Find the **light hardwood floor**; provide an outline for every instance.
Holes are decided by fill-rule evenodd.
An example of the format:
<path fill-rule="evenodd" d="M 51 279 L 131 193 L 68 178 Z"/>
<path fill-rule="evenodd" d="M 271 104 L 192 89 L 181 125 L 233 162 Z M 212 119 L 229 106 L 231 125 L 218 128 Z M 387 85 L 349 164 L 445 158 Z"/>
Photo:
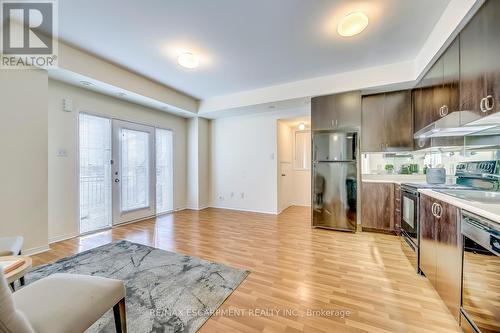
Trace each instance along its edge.
<path fill-rule="evenodd" d="M 33 257 L 34 264 L 39 265 L 119 239 L 123 239 L 201 258 L 249 270 L 250 274 L 220 308 L 222 314 L 214 315 L 205 323 L 199 332 L 417 332 L 421 333 L 450 332 L 461 332 L 452 317 L 427 280 L 415 274 L 400 248 L 399 241 L 396 236 L 362 232 L 354 234 L 310 228 L 308 208 L 292 207 L 277 216 L 217 209 L 206 209 L 199 212 L 186 210 L 155 219 L 122 226 L 106 231 L 53 244 L 50 251 Z M 322 309 L 344 311 L 344 316 L 339 313 L 319 313 L 315 311 Z M 280 313 L 267 311 L 276 308 Z"/>

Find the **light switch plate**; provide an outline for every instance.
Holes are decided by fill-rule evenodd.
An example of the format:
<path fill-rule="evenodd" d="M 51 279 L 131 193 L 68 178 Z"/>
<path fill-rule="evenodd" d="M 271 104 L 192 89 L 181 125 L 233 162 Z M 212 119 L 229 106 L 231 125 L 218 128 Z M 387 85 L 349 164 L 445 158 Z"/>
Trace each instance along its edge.
<path fill-rule="evenodd" d="M 56 156 L 59 157 L 67 157 L 67 150 L 63 148 L 59 148 L 61 149 L 58 149 Z"/>
<path fill-rule="evenodd" d="M 72 112 L 73 110 L 73 101 L 69 98 L 63 98 L 63 111 L 68 112 Z"/>

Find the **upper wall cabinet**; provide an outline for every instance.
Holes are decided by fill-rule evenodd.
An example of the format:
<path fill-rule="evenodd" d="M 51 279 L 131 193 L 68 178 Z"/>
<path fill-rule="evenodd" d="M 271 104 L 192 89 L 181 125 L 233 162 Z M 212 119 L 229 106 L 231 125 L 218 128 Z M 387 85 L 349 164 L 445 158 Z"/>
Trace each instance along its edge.
<path fill-rule="evenodd" d="M 462 110 L 466 111 L 470 111 L 469 117 L 463 120 L 463 123 L 500 111 L 500 1 L 491 0 L 486 2 L 483 6 L 470 21 L 460 34 L 460 69 L 461 77 L 460 88 L 461 96 L 460 105 Z"/>
<path fill-rule="evenodd" d="M 363 96 L 362 103 L 361 150 L 365 152 L 400 151 L 413 150 L 411 99 L 410 90 Z"/>
<path fill-rule="evenodd" d="M 415 133 L 428 125 L 452 112 L 459 111 L 459 89 L 460 67 L 459 40 L 457 38 L 440 58 L 436 62 L 425 75 L 413 92 L 414 120 L 414 125 Z"/>
<path fill-rule="evenodd" d="M 345 128 L 356 128 L 360 126 L 361 122 L 361 95 L 359 91 L 353 91 L 355 92 L 350 92 L 312 98 L 311 103 L 311 112 L 312 130 L 327 130 Z"/>

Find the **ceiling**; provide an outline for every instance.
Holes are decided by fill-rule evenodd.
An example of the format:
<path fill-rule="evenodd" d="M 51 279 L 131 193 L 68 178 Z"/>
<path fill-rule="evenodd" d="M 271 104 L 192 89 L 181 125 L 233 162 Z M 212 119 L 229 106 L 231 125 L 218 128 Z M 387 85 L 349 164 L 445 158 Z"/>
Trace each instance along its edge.
<path fill-rule="evenodd" d="M 127 0 L 59 0 L 59 36 L 66 42 L 137 73 L 195 97 L 201 99 L 359 69 L 414 59 L 446 7 L 450 0 L 313 0 L 259 0 L 245 1 L 223 0 Z M 340 37 L 336 32 L 337 21 L 344 15 L 357 10 L 365 11 L 370 21 L 368 28 L 359 35 L 351 38 Z M 195 70 L 187 70 L 177 66 L 176 57 L 180 51 L 191 51 L 200 54 L 200 67 Z"/>

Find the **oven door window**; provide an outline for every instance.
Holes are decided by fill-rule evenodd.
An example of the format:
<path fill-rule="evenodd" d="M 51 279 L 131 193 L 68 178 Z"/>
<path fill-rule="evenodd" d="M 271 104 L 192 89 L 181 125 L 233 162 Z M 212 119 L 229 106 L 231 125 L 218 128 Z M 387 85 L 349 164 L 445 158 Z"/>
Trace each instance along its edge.
<path fill-rule="evenodd" d="M 463 276 L 462 307 L 467 315 L 478 327 L 483 333 L 500 332 L 500 306 L 497 305 L 500 298 L 500 257 L 494 254 L 467 237 L 464 237 L 463 242 L 464 249 L 463 258 Z"/>
<path fill-rule="evenodd" d="M 414 200 L 404 196 L 403 199 L 403 220 L 412 230 L 415 229 L 415 204 Z"/>

